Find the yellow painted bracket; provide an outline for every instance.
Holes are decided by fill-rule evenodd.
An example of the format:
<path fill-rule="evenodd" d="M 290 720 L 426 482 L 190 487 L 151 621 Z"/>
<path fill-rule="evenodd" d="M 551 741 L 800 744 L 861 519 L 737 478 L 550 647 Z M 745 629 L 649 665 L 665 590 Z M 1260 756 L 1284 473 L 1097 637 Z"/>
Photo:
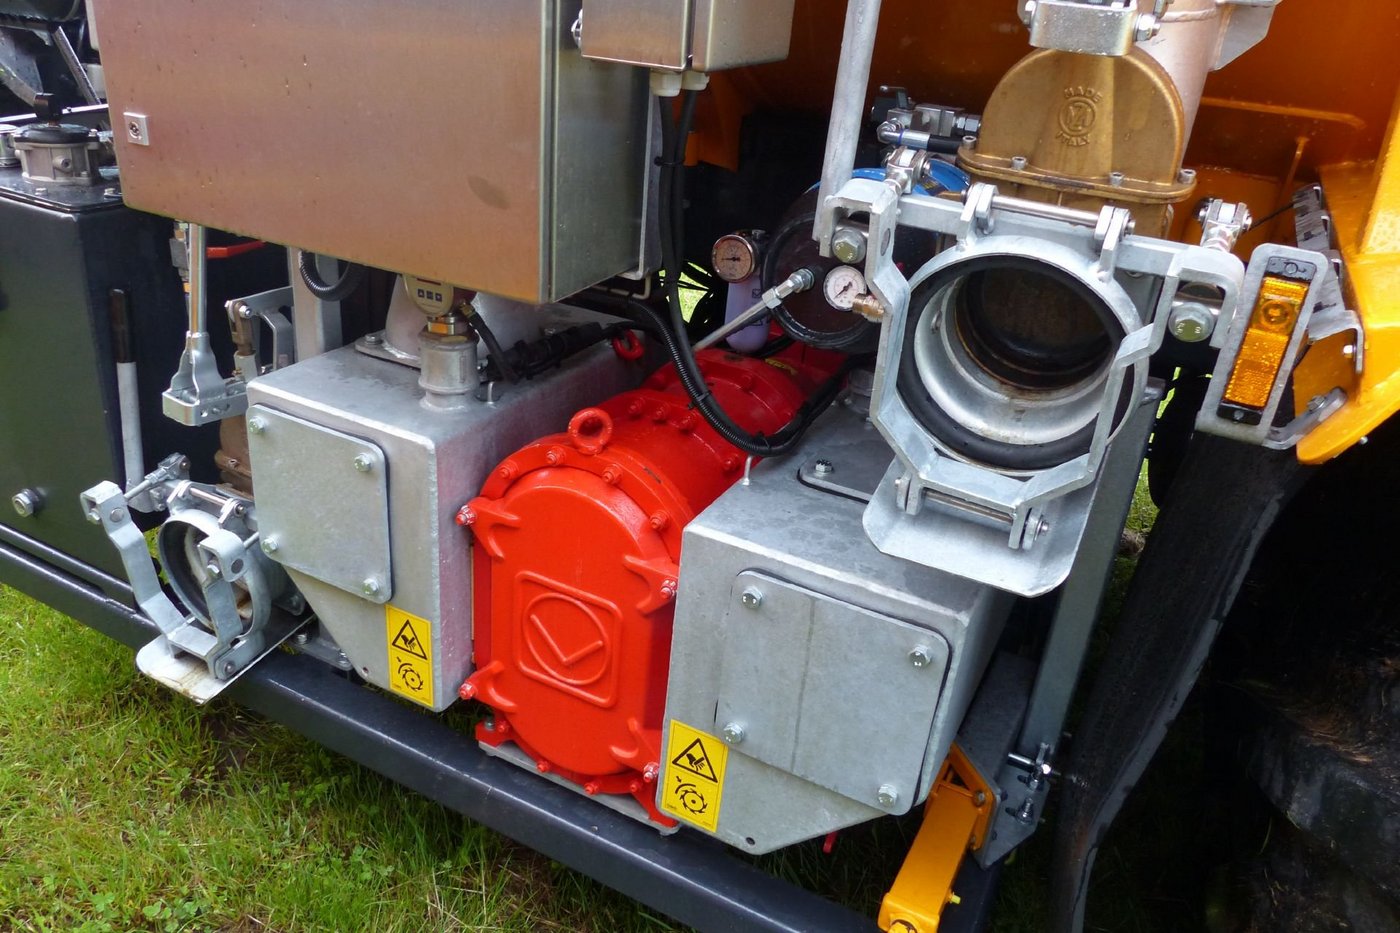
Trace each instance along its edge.
<path fill-rule="evenodd" d="M 985 839 L 994 801 L 990 787 L 958 748 L 954 745 L 926 804 L 923 822 L 892 887 L 882 902 L 878 917 L 880 929 L 893 933 L 936 933 L 945 905 L 959 901 L 952 889 L 954 880 L 967 852 L 980 846 Z"/>
<path fill-rule="evenodd" d="M 1346 264 L 1350 286 L 1349 300 L 1360 316 L 1366 333 L 1364 370 L 1358 379 L 1352 368 L 1352 361 L 1343 351 L 1348 339 L 1343 335 L 1314 345 L 1295 372 L 1295 398 L 1304 402 L 1337 386 L 1347 391 L 1347 404 L 1300 441 L 1297 457 L 1305 463 L 1322 463 L 1344 452 L 1400 410 L 1400 97 L 1396 106 L 1379 160 L 1373 163 L 1350 163 L 1324 167 L 1322 178 L 1339 245 Z"/>

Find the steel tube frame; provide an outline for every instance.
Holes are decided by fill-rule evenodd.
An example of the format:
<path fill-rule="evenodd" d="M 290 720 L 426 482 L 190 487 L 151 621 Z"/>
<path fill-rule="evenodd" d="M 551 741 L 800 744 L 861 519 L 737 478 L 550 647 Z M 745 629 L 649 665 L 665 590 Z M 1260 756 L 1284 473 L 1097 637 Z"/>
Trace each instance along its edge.
<path fill-rule="evenodd" d="M 874 933 L 874 920 L 768 874 L 708 838 L 684 831 L 669 837 L 517 767 L 486 755 L 469 736 L 358 684 L 309 656 L 274 652 L 230 687 L 226 696 L 407 787 L 701 931 L 767 931 L 782 933 L 816 930 Z M 13 539 L 0 541 L 0 580 L 134 649 L 158 635 L 155 625 L 121 602 L 75 576 L 21 549 Z M 982 872 L 968 859 L 957 887 L 965 902 L 945 911 L 944 933 L 983 928 L 994 889 L 995 873 Z"/>
<path fill-rule="evenodd" d="M 881 0 L 848 0 L 844 31 L 817 205 L 816 223 L 813 235 L 820 245 L 823 255 L 828 255 L 834 215 L 825 208 L 827 199 L 837 193 L 851 177 L 864 116 L 865 98 L 869 82 L 881 4 Z"/>

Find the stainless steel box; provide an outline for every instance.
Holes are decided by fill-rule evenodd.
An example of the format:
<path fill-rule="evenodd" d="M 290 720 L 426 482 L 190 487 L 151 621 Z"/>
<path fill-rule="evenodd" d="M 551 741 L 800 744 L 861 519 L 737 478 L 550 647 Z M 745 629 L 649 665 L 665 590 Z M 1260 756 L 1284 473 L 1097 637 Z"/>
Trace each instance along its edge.
<path fill-rule="evenodd" d="M 795 0 L 588 0 L 582 24 L 582 50 L 587 57 L 676 71 L 690 70 L 706 72 L 781 60 L 788 55 Z"/>
<path fill-rule="evenodd" d="M 242 4 L 223 0 L 92 0 L 99 27 L 125 200 L 135 208 L 535 303 L 553 301 L 638 264 L 648 98 L 644 71 L 583 58 L 569 34 L 580 0 L 264 0 Z"/>

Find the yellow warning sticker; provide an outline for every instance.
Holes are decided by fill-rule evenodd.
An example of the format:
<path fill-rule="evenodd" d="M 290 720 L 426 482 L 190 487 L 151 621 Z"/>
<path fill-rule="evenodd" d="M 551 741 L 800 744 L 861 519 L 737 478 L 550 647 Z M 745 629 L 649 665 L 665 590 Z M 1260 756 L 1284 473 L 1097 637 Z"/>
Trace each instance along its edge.
<path fill-rule="evenodd" d="M 429 707 L 433 706 L 432 632 L 431 623 L 427 620 L 407 613 L 391 605 L 386 605 L 386 626 L 389 666 L 389 686 L 392 691 Z"/>
<path fill-rule="evenodd" d="M 672 719 L 666 754 L 667 763 L 662 777 L 663 785 L 660 804 L 662 810 L 682 820 L 712 832 L 717 830 L 728 752 L 728 748 L 716 737 Z"/>

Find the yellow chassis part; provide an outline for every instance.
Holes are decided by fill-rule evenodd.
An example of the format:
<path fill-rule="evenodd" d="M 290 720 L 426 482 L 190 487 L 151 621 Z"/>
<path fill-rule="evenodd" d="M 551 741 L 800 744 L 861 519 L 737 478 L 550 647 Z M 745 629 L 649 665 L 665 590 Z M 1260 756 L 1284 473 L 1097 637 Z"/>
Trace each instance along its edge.
<path fill-rule="evenodd" d="M 1366 332 L 1364 370 L 1358 378 L 1351 359 L 1342 352 L 1350 337 L 1333 337 L 1313 347 L 1295 374 L 1295 397 L 1301 404 L 1340 385 L 1349 396 L 1344 407 L 1311 432 L 1298 446 L 1298 458 L 1305 463 L 1322 463 L 1344 452 L 1400 410 L 1400 125 L 1400 101 L 1398 97 L 1379 159 L 1373 162 L 1340 164 L 1322 167 L 1321 175 L 1340 250 L 1345 260 L 1349 284 L 1349 304 L 1359 312 Z"/>
<path fill-rule="evenodd" d="M 955 744 L 926 803 L 923 822 L 890 891 L 882 902 L 878 917 L 878 927 L 891 933 L 936 933 L 944 906 L 959 901 L 952 889 L 955 877 L 967 852 L 984 843 L 995 799 L 990 787 Z"/>

